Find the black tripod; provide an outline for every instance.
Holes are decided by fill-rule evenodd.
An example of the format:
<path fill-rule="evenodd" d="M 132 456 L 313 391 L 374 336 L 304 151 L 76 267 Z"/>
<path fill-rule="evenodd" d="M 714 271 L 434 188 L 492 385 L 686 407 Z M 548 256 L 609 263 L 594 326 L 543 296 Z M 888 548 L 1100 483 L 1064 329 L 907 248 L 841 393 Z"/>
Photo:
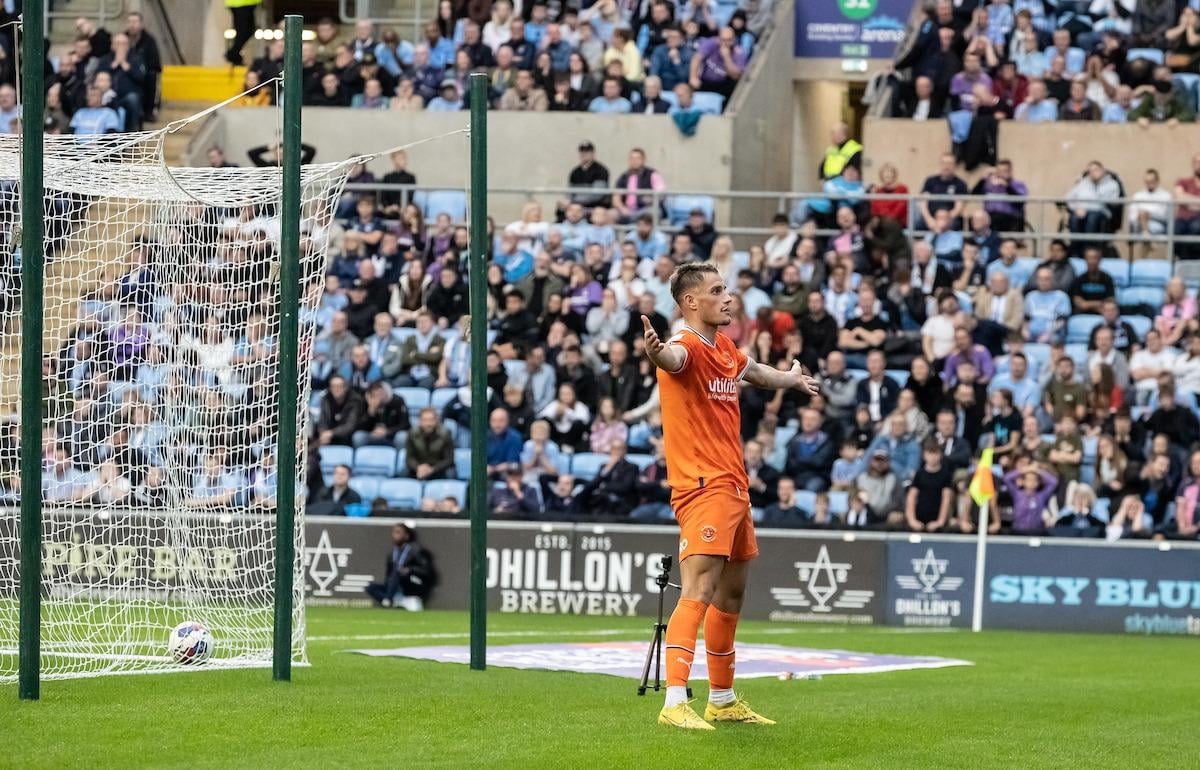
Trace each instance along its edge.
<path fill-rule="evenodd" d="M 664 594 L 667 587 L 681 590 L 681 586 L 670 582 L 670 573 L 674 557 L 665 554 L 660 561 L 661 571 L 655 581 L 659 589 L 657 621 L 653 628 L 652 638 L 647 653 L 637 693 L 640 696 L 645 694 L 648 688 L 658 692 L 661 688 L 662 653 L 663 641 L 667 627 L 664 621 Z M 653 687 L 649 686 L 650 669 L 653 660 L 655 670 Z M 690 685 L 687 690 L 687 698 L 692 698 Z"/>

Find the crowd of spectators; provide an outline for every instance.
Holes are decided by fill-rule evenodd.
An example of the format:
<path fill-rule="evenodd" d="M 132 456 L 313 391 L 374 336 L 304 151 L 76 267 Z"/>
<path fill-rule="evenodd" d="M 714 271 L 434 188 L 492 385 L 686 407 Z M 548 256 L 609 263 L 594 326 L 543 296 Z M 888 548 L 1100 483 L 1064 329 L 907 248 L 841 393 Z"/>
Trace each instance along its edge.
<path fill-rule="evenodd" d="M 958 111 L 997 120 L 1009 119 L 1026 122 L 1071 121 L 1136 122 L 1140 124 L 1194 122 L 1200 94 L 1200 18 L 1194 3 L 1171 0 L 967 0 L 963 2 L 936 0 L 908 48 L 886 72 L 901 73 L 892 114 L 917 120 L 941 119 Z"/>
<path fill-rule="evenodd" d="M 157 41 L 144 27 L 144 18 L 140 12 L 133 11 L 125 15 L 124 29 L 113 34 L 83 16 L 75 21 L 76 36 L 71 47 L 58 56 L 46 60 L 46 102 L 44 132 L 54 134 L 92 135 L 141 130 L 145 122 L 153 120 L 157 107 L 159 80 L 162 64 Z M 19 133 L 21 116 L 13 81 L 7 77 L 15 72 L 9 66 L 15 54 L 11 37 L 0 33 L 0 112 L 0 133 Z"/>
<path fill-rule="evenodd" d="M 338 24 L 326 17 L 316 24 L 314 40 L 304 42 L 302 56 L 306 105 L 366 109 L 454 111 L 466 108 L 471 73 L 487 74 L 489 104 L 499 110 L 657 114 L 720 111 L 744 73 L 756 42 L 770 24 L 772 0 L 744 0 L 741 5 L 711 0 L 650 0 L 638 4 L 601 0 L 581 10 L 556 2 L 513 3 L 508 0 L 468 4 L 441 0 L 436 18 L 425 24 L 421 40 L 406 41 L 392 28 L 381 28 L 366 18 L 356 22 L 352 37 L 341 39 Z M 248 66 L 246 89 L 251 89 L 281 75 L 284 43 L 276 39 Z M 243 98 L 243 105 L 270 104 L 275 97 L 274 89 L 263 88 Z M 716 95 L 702 101 L 695 92 Z"/>

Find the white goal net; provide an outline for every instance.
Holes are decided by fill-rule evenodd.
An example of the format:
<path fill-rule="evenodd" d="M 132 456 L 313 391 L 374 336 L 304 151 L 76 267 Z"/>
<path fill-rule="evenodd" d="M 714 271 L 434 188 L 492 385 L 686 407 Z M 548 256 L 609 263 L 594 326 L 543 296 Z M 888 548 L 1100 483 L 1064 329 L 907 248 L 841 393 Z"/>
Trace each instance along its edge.
<path fill-rule="evenodd" d="M 277 304 L 282 176 L 279 168 L 166 168 L 162 161 L 162 131 L 97 137 L 46 137 L 44 167 L 45 285 L 44 331 L 42 675 L 46 679 L 171 669 L 167 635 L 180 621 L 200 621 L 212 630 L 216 646 L 209 667 L 270 665 L 272 647 L 276 482 L 279 471 L 297 474 L 293 661 L 305 660 L 302 555 L 309 349 L 323 288 L 333 208 L 345 182 L 347 164 L 311 165 L 302 169 L 298 434 L 298 468 L 276 469 L 279 314 Z M 19 556 L 19 446 L 20 280 L 19 219 L 20 137 L 0 136 L 0 596 L 0 682 L 15 679 L 17 667 Z"/>

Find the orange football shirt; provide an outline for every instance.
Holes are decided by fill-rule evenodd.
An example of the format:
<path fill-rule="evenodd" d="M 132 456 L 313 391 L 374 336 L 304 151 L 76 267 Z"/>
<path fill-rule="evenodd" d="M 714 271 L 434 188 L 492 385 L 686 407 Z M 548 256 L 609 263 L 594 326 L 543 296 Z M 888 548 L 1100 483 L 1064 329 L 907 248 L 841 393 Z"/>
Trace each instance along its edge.
<path fill-rule="evenodd" d="M 672 373 L 659 369 L 657 375 L 660 394 L 668 485 L 675 491 L 690 490 L 720 484 L 749 487 L 744 464 L 738 384 L 753 362 L 726 336 L 717 332 L 714 345 L 688 326 L 667 342 L 684 347 L 687 354 L 682 370 Z"/>

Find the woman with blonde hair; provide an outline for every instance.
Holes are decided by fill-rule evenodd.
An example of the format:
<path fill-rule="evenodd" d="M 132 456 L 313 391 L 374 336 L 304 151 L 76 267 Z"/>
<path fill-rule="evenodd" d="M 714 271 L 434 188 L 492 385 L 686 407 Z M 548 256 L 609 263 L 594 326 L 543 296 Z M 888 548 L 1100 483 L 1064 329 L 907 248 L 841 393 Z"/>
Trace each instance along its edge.
<path fill-rule="evenodd" d="M 731 289 L 736 286 L 737 275 L 739 268 L 736 262 L 733 241 L 727 236 L 720 236 L 714 241 L 708 262 L 716 267 L 727 287 Z"/>
<path fill-rule="evenodd" d="M 1185 283 L 1181 277 L 1175 276 L 1167 282 L 1162 308 L 1155 320 L 1155 328 L 1162 334 L 1163 345 L 1176 346 L 1185 334 L 1197 331 L 1197 300 L 1188 294 Z"/>
<path fill-rule="evenodd" d="M 628 428 L 615 404 L 614 398 L 604 397 L 598 402 L 596 417 L 591 427 L 589 440 L 591 451 L 596 453 L 607 454 L 615 443 L 626 444 L 628 436 Z"/>
<path fill-rule="evenodd" d="M 535 201 L 528 201 L 522 207 L 520 220 L 508 224 L 505 228 L 506 233 L 514 236 L 518 239 L 517 248 L 535 255 L 541 251 L 549 230 L 549 224 L 543 220 L 542 209 L 541 205 Z"/>

